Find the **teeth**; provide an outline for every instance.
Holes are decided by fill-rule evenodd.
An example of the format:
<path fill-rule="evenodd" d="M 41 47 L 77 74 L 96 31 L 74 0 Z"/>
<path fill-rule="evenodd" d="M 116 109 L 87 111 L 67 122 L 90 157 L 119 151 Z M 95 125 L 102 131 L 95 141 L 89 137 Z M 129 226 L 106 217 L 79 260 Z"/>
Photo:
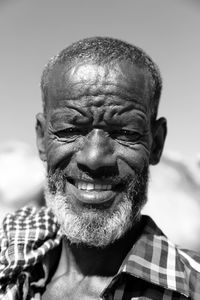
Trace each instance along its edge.
<path fill-rule="evenodd" d="M 98 190 L 102 189 L 103 185 L 99 184 L 95 184 L 95 189 Z"/>
<path fill-rule="evenodd" d="M 93 190 L 94 188 L 94 184 L 90 183 L 89 182 L 86 186 L 86 189 L 89 190 Z"/>
<path fill-rule="evenodd" d="M 76 181 L 75 184 L 76 187 L 81 190 L 89 190 L 87 191 L 96 190 L 111 190 L 112 186 L 113 185 L 97 184 L 89 183 L 82 181 Z"/>

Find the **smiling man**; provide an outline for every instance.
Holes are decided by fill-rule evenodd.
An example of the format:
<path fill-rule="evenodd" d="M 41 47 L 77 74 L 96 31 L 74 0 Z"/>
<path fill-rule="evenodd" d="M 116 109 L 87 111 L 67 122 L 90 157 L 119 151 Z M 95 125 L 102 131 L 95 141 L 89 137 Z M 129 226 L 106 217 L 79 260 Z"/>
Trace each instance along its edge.
<path fill-rule="evenodd" d="M 43 103 L 43 113 L 37 114 L 37 143 L 40 157 L 47 165 L 47 178 L 45 190 L 45 196 L 48 208 L 43 208 L 37 212 L 31 208 L 24 208 L 5 219 L 1 242 L 0 286 L 2 295 L 11 295 L 12 299 L 93 299 L 195 299 L 199 299 L 198 281 L 200 268 L 194 257 L 174 246 L 164 235 L 149 217 L 141 215 L 141 210 L 147 199 L 148 170 L 150 164 L 157 164 L 161 156 L 166 135 L 166 118 L 156 118 L 162 85 L 159 70 L 153 61 L 141 49 L 116 39 L 98 37 L 82 40 L 69 46 L 52 59 L 45 68 L 42 77 L 41 84 Z"/>

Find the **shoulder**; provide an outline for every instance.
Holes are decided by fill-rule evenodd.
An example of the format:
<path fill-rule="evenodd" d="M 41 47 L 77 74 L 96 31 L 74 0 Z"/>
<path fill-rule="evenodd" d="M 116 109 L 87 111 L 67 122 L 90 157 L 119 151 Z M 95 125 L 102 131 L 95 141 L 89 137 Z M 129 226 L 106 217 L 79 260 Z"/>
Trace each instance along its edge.
<path fill-rule="evenodd" d="M 188 271 L 190 274 L 192 272 L 198 274 L 196 275 L 200 275 L 200 254 L 191 250 L 186 249 L 182 249 L 178 247 L 177 250 L 181 261 L 184 266 L 185 270 L 189 270 Z"/>
<path fill-rule="evenodd" d="M 15 242 L 15 243 L 19 241 L 21 242 L 29 240 L 37 240 L 41 239 L 43 240 L 48 237 L 53 237 L 58 231 L 58 225 L 55 217 L 51 211 L 47 207 L 42 207 L 39 211 L 34 207 L 23 207 L 15 212 L 7 215 L 3 221 L 1 232 L 1 240 L 7 238 L 10 243 Z"/>
<path fill-rule="evenodd" d="M 54 239 L 59 233 L 59 226 L 55 217 L 49 208 L 43 207 L 38 210 L 34 207 L 23 207 L 15 212 L 6 216 L 3 221 L 2 226 L 0 233 L 0 248 L 2 249 L 5 244 L 5 238 L 10 245 L 13 243 L 18 243 L 22 244 L 31 242 L 44 241 L 50 238 Z"/>
<path fill-rule="evenodd" d="M 12 213 L 8 214 L 7 214 L 2 223 L 2 227 L 3 231 L 9 231 L 14 230 L 19 228 L 22 229 L 34 227 L 36 228 L 38 224 L 40 228 L 43 224 L 45 227 L 45 223 L 47 225 L 53 224 L 52 225 L 57 223 L 56 219 L 51 210 L 45 207 L 41 207 L 38 211 L 38 208 L 25 206 L 18 210 Z"/>
<path fill-rule="evenodd" d="M 181 260 L 185 274 L 185 278 L 187 283 L 190 294 L 192 299 L 199 300 L 200 298 L 200 254 L 190 250 L 177 248 L 180 260 Z"/>
<path fill-rule="evenodd" d="M 61 232 L 54 216 L 50 210 L 44 207 L 39 210 L 31 207 L 24 207 L 16 212 L 6 216 L 3 222 L 3 226 L 0 233 L 0 300 L 3 294 L 6 300 L 10 295 L 14 299 L 16 293 L 29 293 L 29 283 L 31 282 L 40 288 L 45 286 L 50 270 L 50 264 L 47 259 L 51 253 L 54 258 L 53 262 L 59 258 L 59 250 L 61 243 Z M 20 299 L 24 298 L 19 296 Z"/>
<path fill-rule="evenodd" d="M 178 292 L 185 295 L 190 296 L 194 300 L 200 300 L 200 255 L 197 253 L 186 249 L 182 249 L 170 241 L 157 226 L 151 218 L 145 216 L 145 220 L 146 224 L 144 228 L 143 234 L 140 239 L 143 243 L 138 246 L 137 256 L 141 257 L 141 253 L 146 253 L 142 255 L 145 260 L 145 266 L 143 262 L 142 270 L 148 266 L 150 275 L 152 268 L 156 276 L 149 275 L 150 280 L 156 284 L 162 285 L 167 288 Z M 161 280 L 156 278 L 163 278 Z"/>
<path fill-rule="evenodd" d="M 13 213 L 6 216 L 3 222 L 3 226 L 0 233 L 0 278 L 19 270 L 19 269 L 23 269 L 40 261 L 49 250 L 54 248 L 59 245 L 61 238 L 61 233 L 55 217 L 51 211 L 45 207 L 38 210 L 32 207 L 24 207 L 14 213 Z"/>

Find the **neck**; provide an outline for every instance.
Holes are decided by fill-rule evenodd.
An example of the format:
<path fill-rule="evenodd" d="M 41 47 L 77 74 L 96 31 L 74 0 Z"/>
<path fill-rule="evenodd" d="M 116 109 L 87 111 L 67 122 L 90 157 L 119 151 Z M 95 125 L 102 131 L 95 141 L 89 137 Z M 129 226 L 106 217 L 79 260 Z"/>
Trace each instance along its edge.
<path fill-rule="evenodd" d="M 142 223 L 141 221 L 134 225 L 134 226 L 131 230 L 126 233 L 123 237 L 112 244 L 104 248 L 90 247 L 86 245 L 72 244 L 65 238 L 64 241 L 64 246 L 67 247 L 68 263 L 70 260 L 70 266 L 74 269 L 80 273 L 85 276 L 114 276 L 118 271 L 123 261 L 130 250 L 136 241 L 141 231 L 142 227 Z"/>

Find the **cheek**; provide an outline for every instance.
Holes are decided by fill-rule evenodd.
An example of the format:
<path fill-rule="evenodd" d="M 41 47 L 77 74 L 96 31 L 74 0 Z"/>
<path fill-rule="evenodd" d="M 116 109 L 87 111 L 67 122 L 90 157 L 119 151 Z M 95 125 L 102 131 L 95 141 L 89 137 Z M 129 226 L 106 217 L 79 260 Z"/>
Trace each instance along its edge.
<path fill-rule="evenodd" d="M 139 172 L 143 170 L 149 163 L 150 152 L 147 148 L 140 145 L 136 145 L 131 149 L 127 147 L 120 147 L 119 151 L 117 156 L 118 168 L 121 174 L 134 174 L 135 172 Z"/>
<path fill-rule="evenodd" d="M 59 167 L 62 169 L 66 167 L 69 163 L 76 152 L 78 148 L 78 146 L 76 142 L 68 143 L 60 142 L 54 139 L 48 139 L 48 144 L 47 142 L 46 147 L 47 161 L 48 169 L 54 170 Z"/>

